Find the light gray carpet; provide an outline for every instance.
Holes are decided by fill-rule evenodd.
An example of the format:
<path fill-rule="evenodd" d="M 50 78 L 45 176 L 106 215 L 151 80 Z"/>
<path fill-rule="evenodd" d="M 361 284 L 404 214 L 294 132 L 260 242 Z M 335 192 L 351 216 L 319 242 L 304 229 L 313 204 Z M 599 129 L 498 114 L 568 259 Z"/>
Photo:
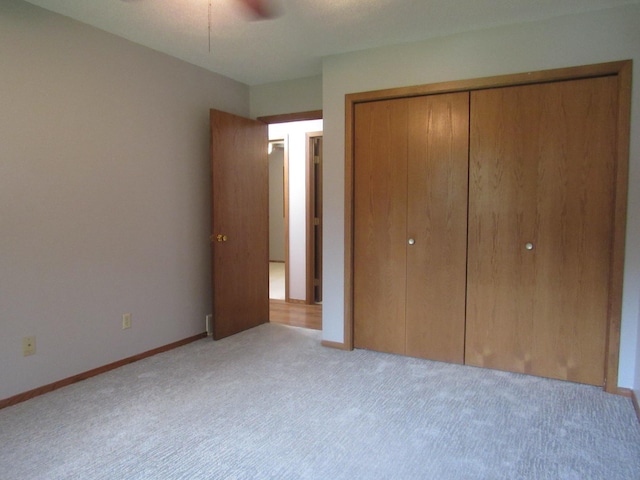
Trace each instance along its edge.
<path fill-rule="evenodd" d="M 202 340 L 0 411 L 0 476 L 1 480 L 62 479 L 413 479 L 640 479 L 640 428 L 629 399 L 604 393 L 598 388 L 538 378 L 363 351 L 347 352 L 321 347 L 319 332 L 272 324 L 268 324 L 221 341 Z"/>

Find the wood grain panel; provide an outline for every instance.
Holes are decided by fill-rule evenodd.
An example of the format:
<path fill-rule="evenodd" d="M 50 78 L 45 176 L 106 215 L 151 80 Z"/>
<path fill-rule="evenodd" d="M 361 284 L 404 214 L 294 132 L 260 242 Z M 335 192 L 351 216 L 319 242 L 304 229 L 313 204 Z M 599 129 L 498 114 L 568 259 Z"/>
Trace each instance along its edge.
<path fill-rule="evenodd" d="M 263 123 L 268 124 L 284 123 L 293 122 L 312 120 L 321 119 L 323 118 L 323 110 L 315 110 L 313 111 L 309 111 L 275 115 L 258 117 L 257 120 Z"/>
<path fill-rule="evenodd" d="M 533 257 L 524 247 L 526 242 L 536 243 L 534 222 L 528 220 L 534 217 L 534 206 L 530 199 L 535 197 L 536 165 L 525 158 L 528 145 L 520 140 L 523 130 L 518 121 L 518 109 L 513 100 L 518 100 L 523 92 L 516 89 L 508 97 L 506 88 L 471 93 L 470 138 L 467 315 L 465 364 L 527 373 L 531 373 L 532 299 L 530 278 L 533 274 Z"/>
<path fill-rule="evenodd" d="M 223 242 L 212 241 L 214 338 L 219 339 L 267 322 L 269 318 L 268 276 L 268 189 L 267 126 L 263 123 L 211 109 L 212 218 L 212 236 L 225 235 L 228 239 Z"/>
<path fill-rule="evenodd" d="M 536 363 L 536 374 L 603 386 L 613 213 L 616 133 L 616 79 L 611 77 L 543 85 L 528 94 L 540 105 L 539 121 L 543 126 L 539 140 L 537 215 L 539 220 L 535 301 L 536 313 L 532 350 Z"/>
<path fill-rule="evenodd" d="M 408 105 L 406 100 L 357 104 L 355 111 L 354 204 L 354 347 L 386 352 L 405 354 L 406 228 L 407 137 Z"/>
<path fill-rule="evenodd" d="M 604 374 L 614 190 L 616 131 L 616 80 L 613 76 L 472 92 L 470 160 L 469 279 L 467 314 L 467 363 L 597 385 L 603 385 Z M 523 248 L 528 241 L 534 244 L 533 251 Z"/>
<path fill-rule="evenodd" d="M 270 322 L 311 329 L 322 330 L 322 306 L 319 304 L 310 305 L 305 303 L 298 304 L 275 299 L 270 299 Z"/>
<path fill-rule="evenodd" d="M 411 100 L 408 127 L 408 171 L 407 236 L 415 239 L 415 244 L 407 246 L 407 284 L 406 351 L 407 355 L 455 363 L 464 363 L 464 351 L 467 229 L 468 130 L 469 92 L 418 97 Z"/>

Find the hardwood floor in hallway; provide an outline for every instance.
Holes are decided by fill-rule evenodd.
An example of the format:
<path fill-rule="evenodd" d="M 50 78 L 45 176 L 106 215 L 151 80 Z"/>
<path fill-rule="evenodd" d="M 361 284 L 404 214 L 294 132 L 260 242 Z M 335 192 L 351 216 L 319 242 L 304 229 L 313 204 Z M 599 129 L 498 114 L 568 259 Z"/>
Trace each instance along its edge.
<path fill-rule="evenodd" d="M 322 330 L 322 304 L 317 304 L 312 305 L 293 303 L 288 303 L 282 300 L 270 299 L 270 322 L 318 330 Z"/>

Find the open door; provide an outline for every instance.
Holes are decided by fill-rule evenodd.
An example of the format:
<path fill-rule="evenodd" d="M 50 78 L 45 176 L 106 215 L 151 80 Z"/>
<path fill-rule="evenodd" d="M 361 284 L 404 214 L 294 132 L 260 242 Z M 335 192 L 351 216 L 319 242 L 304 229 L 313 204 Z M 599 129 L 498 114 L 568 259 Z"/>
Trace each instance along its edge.
<path fill-rule="evenodd" d="M 308 207 L 307 218 L 307 304 L 322 303 L 322 228 L 323 224 L 322 211 L 322 176 L 323 132 L 307 132 L 307 139 L 308 155 L 307 176 L 307 203 Z"/>
<path fill-rule="evenodd" d="M 210 114 L 211 129 L 212 215 L 211 228 L 213 307 L 213 337 L 215 341 L 269 321 L 268 218 L 268 160 L 267 156 L 268 130 L 264 123 L 211 109 Z"/>

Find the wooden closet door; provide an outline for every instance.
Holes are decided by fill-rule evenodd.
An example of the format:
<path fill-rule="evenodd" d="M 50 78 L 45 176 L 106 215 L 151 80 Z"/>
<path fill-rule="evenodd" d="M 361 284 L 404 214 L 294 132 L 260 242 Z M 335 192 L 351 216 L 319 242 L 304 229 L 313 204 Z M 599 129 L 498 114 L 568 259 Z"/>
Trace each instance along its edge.
<path fill-rule="evenodd" d="M 406 355 L 454 363 L 464 363 L 467 227 L 468 157 L 469 92 L 417 97 L 411 100 L 408 127 L 408 168 L 407 235 L 416 242 L 407 247 Z"/>
<path fill-rule="evenodd" d="M 354 347 L 386 352 L 405 354 L 405 341 L 406 267 L 407 139 L 408 103 L 403 99 L 358 104 L 355 108 L 354 156 Z"/>
<path fill-rule="evenodd" d="M 606 329 L 614 192 L 616 134 L 617 86 L 615 77 L 598 78 L 504 88 L 472 92 L 471 103 L 467 324 L 465 362 L 470 364 L 602 386 L 604 379 Z"/>
<path fill-rule="evenodd" d="M 354 198 L 354 343 L 355 347 L 451 362 L 463 363 L 464 338 L 468 156 L 468 120 L 469 94 L 465 92 L 365 103 L 355 106 Z"/>

